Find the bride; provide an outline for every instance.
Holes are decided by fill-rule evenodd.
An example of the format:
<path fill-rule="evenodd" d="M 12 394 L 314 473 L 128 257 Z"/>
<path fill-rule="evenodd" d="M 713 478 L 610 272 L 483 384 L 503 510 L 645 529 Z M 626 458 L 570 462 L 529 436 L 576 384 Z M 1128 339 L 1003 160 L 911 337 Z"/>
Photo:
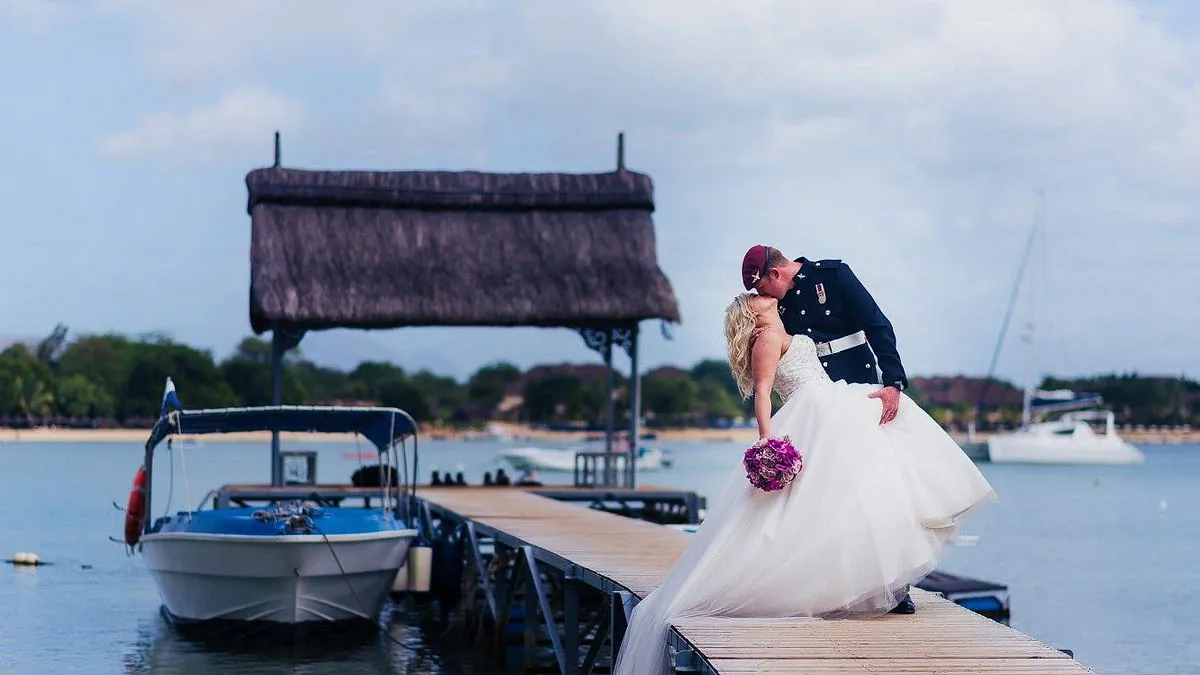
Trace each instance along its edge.
<path fill-rule="evenodd" d="M 934 569 L 939 548 L 954 534 L 957 519 L 972 507 L 997 498 L 991 487 L 962 449 L 917 405 L 902 393 L 897 418 L 881 426 L 881 401 L 867 396 L 879 386 L 830 380 L 819 361 L 814 342 L 805 335 L 787 335 L 772 298 L 747 293 L 738 295 L 726 311 L 725 331 L 732 374 L 744 398 L 754 394 L 759 437 L 788 435 L 804 459 L 800 475 L 781 491 L 766 494 L 749 484 L 739 455 L 730 458 L 730 478 L 688 546 L 659 586 L 634 608 L 613 672 L 628 675 L 669 673 L 666 634 L 669 623 L 691 617 L 807 617 L 825 619 L 889 612 L 908 588 Z M 779 410 L 771 416 L 771 390 L 784 400 Z M 751 348 L 750 335 L 757 328 L 763 329 Z"/>

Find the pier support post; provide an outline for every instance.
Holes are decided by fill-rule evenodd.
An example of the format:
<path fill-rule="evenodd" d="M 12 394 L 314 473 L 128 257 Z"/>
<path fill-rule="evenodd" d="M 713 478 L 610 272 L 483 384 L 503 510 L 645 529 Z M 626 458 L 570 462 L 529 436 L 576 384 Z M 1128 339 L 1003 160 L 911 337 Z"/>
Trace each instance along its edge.
<path fill-rule="evenodd" d="M 610 641 L 610 662 L 615 663 L 628 625 L 629 616 L 632 610 L 633 594 L 626 591 L 614 591 L 611 596 Z"/>
<path fill-rule="evenodd" d="M 522 650 L 523 670 L 527 671 L 534 666 L 537 643 L 537 627 L 538 605 L 537 592 L 532 583 L 526 583 L 524 590 L 524 608 L 523 612 L 524 630 L 523 650 Z M 532 576 L 537 574 L 536 568 L 530 568 L 526 565 L 526 572 Z"/>
<path fill-rule="evenodd" d="M 613 486 L 616 482 L 616 465 L 614 455 L 614 405 L 613 398 L 614 382 L 612 336 L 611 330 L 604 346 L 605 380 L 605 471 L 604 486 Z"/>
<path fill-rule="evenodd" d="M 595 626 L 595 633 L 592 643 L 584 657 L 581 672 L 585 674 L 590 674 L 600 656 L 609 636 L 612 616 L 611 607 L 615 594 L 610 593 L 609 598 L 605 605 L 597 614 L 597 622 Z M 589 631 L 584 632 L 590 632 L 591 626 L 589 626 Z"/>
<path fill-rule="evenodd" d="M 536 644 L 536 621 L 539 609 L 551 641 L 553 650 L 561 672 L 566 672 L 567 653 L 565 654 L 555 621 L 555 617 L 550 604 L 550 600 L 541 581 L 540 574 L 532 546 L 522 546 L 523 556 L 527 573 L 525 602 L 526 612 L 525 619 L 526 623 L 525 642 L 526 646 L 525 663 L 531 665 Z"/>
<path fill-rule="evenodd" d="M 282 337 L 278 329 L 272 331 L 271 352 L 272 404 L 277 406 L 282 404 L 282 362 L 284 350 Z M 273 487 L 279 487 L 283 485 L 282 466 L 279 431 L 276 429 L 271 431 L 271 483 Z"/>
<path fill-rule="evenodd" d="M 498 609 L 490 578 L 480 550 L 480 544 L 474 521 L 467 521 L 466 528 L 471 558 L 476 571 L 477 581 L 484 594 L 485 600 L 492 621 L 498 621 Z"/>
<path fill-rule="evenodd" d="M 564 675 L 579 675 L 579 582 L 573 572 L 568 572 L 564 579 L 563 600 L 563 651 L 565 657 L 562 670 Z"/>
<path fill-rule="evenodd" d="M 271 354 L 272 405 L 282 405 L 282 375 L 284 354 L 289 350 L 298 346 L 304 334 L 302 330 L 293 330 L 276 326 L 272 327 Z M 275 487 L 283 487 L 283 468 L 280 447 L 279 430 L 271 429 L 271 484 Z"/>

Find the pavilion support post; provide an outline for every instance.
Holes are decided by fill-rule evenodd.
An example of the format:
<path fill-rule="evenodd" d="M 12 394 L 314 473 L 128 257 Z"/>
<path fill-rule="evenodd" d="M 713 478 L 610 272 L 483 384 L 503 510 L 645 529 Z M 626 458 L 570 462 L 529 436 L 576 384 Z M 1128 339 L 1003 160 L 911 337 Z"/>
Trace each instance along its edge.
<path fill-rule="evenodd" d="M 272 330 L 271 353 L 272 405 L 282 405 L 282 365 L 284 349 L 283 338 L 278 329 Z M 271 484 L 275 487 L 282 487 L 282 472 L 279 430 L 271 430 Z"/>
<path fill-rule="evenodd" d="M 607 341 L 604 352 L 605 372 L 605 448 L 606 452 L 604 485 L 611 486 L 616 484 L 616 476 L 617 466 L 615 461 L 614 450 L 615 416 L 613 396 L 614 386 L 613 354 L 611 332 Z"/>
<path fill-rule="evenodd" d="M 637 477 L 636 473 L 637 455 L 640 439 L 641 393 L 641 386 L 638 358 L 639 326 L 635 323 L 631 329 L 629 354 L 631 360 L 629 384 L 630 396 L 630 452 L 627 464 L 627 476 L 625 482 L 626 487 L 634 490 L 637 486 Z"/>

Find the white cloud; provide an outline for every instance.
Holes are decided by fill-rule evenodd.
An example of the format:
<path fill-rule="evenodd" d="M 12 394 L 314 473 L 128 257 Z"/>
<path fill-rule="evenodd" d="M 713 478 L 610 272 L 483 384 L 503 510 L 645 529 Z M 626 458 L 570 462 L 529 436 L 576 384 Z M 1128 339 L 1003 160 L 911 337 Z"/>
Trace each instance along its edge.
<path fill-rule="evenodd" d="M 154 113 L 146 116 L 131 130 L 115 133 L 102 139 L 99 148 L 102 155 L 120 159 L 155 158 L 176 162 L 241 160 L 248 154 L 266 156 L 274 130 L 284 132 L 297 130 L 304 125 L 306 116 L 302 105 L 296 101 L 269 90 L 256 87 L 241 87 L 223 94 L 211 105 L 183 113 Z"/>
<path fill-rule="evenodd" d="M 1200 276 L 1181 260 L 1200 246 L 1193 222 L 1199 205 L 1192 178 L 1200 167 L 1200 63 L 1194 38 L 1168 33 L 1136 5 L 1119 0 L 998 1 L 910 0 L 819 2 L 814 0 L 525 2 L 365 2 L 350 4 L 274 1 L 235 5 L 113 0 L 104 6 L 132 21 L 149 68 L 167 79 L 224 87 L 230 78 L 293 82 L 314 72 L 305 97 L 292 101 L 254 90 L 229 95 L 209 110 L 147 118 L 133 131 L 104 140 L 107 155 L 173 154 L 165 148 L 260 145 L 274 128 L 309 120 L 305 143 L 319 150 L 324 165 L 422 166 L 539 170 L 593 170 L 610 166 L 612 134 L 627 131 L 630 166 L 652 173 L 657 184 L 660 256 L 682 300 L 685 322 L 672 358 L 720 354 L 719 310 L 737 289 L 736 267 L 745 246 L 762 240 L 798 254 L 846 258 L 866 279 L 899 328 L 911 371 L 984 368 L 1039 188 L 1047 189 L 1056 295 L 1063 309 L 1055 328 L 1074 341 L 1076 367 L 1172 369 L 1193 357 L 1184 345 L 1147 354 L 1137 349 L 1146 336 L 1200 329 L 1195 318 L 1174 316 L 1177 302 L 1200 293 Z M 1117 307 L 1128 330 L 1110 326 Z M 1111 269 L 1137 269 L 1137 282 Z"/>
<path fill-rule="evenodd" d="M 151 70 L 164 76 L 190 81 L 241 75 L 246 68 L 265 65 L 301 68 L 344 62 L 382 62 L 380 58 L 395 52 L 402 42 L 396 38 L 420 39 L 430 23 L 452 19 L 457 12 L 470 12 L 479 3 L 468 0 L 449 0 L 442 2 L 396 2 L 392 0 L 356 0 L 350 4 L 323 0 L 255 0 L 251 2 L 194 2 L 190 0 L 98 0 L 100 13 L 128 19 L 136 30 L 138 44 Z"/>
<path fill-rule="evenodd" d="M 0 0 L 0 17 L 6 17 L 19 25 L 38 31 L 43 31 L 75 16 L 77 10 L 66 3 L 55 0 Z"/>

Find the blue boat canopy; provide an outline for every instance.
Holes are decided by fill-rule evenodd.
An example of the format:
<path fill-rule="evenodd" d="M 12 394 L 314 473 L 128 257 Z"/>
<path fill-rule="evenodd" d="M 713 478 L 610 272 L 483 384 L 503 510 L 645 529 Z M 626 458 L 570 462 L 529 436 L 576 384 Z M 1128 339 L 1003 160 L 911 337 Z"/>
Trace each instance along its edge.
<path fill-rule="evenodd" d="M 275 406 L 189 410 L 174 410 L 163 414 L 156 423 L 147 442 L 147 448 L 151 450 L 168 437 L 177 434 L 193 435 L 258 431 L 335 433 L 359 433 L 382 451 L 395 442 L 417 434 L 416 423 L 408 413 L 396 408 L 374 407 L 344 407 L 279 405 Z"/>

